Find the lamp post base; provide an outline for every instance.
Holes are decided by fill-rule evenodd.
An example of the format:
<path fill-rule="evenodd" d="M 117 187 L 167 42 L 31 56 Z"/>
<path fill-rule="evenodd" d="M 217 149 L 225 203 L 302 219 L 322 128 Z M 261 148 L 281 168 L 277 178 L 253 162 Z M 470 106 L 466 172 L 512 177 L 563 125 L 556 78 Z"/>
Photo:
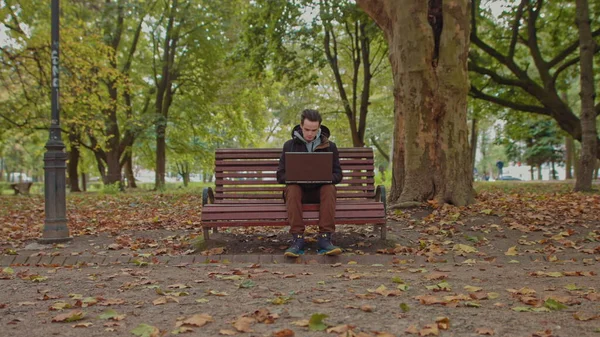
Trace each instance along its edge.
<path fill-rule="evenodd" d="M 37 241 L 37 243 L 46 245 L 60 243 L 69 242 L 73 240 L 73 238 L 71 237 L 65 237 L 61 238 L 39 238 Z"/>

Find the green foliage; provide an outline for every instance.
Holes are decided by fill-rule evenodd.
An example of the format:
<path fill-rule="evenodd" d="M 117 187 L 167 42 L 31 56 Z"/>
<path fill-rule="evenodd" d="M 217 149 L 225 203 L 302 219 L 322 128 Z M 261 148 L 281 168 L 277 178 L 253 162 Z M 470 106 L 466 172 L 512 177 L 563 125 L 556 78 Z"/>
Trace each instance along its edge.
<path fill-rule="evenodd" d="M 102 193 L 112 195 L 119 193 L 122 189 L 122 187 L 120 183 L 114 183 L 112 184 L 105 184 L 103 188 Z"/>

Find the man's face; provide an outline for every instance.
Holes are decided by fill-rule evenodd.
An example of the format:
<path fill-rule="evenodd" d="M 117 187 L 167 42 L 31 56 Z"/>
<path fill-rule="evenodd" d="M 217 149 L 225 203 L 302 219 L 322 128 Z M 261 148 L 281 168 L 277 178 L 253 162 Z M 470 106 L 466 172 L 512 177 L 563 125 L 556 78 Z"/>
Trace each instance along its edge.
<path fill-rule="evenodd" d="M 317 134 L 320 124 L 318 121 L 311 121 L 307 119 L 305 119 L 301 124 L 301 128 L 303 133 L 304 139 L 309 142 L 314 140 Z"/>

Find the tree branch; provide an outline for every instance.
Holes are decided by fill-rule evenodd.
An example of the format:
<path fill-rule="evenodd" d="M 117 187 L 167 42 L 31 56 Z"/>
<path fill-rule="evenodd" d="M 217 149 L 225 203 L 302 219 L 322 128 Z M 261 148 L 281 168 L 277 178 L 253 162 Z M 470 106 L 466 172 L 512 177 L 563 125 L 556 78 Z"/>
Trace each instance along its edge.
<path fill-rule="evenodd" d="M 501 98 L 489 95 L 484 93 L 472 85 L 470 89 L 470 95 L 475 98 L 480 99 L 500 105 L 514 110 L 539 114 L 547 116 L 552 116 L 549 110 L 541 106 L 538 106 L 522 104 L 517 103 Z"/>
<path fill-rule="evenodd" d="M 562 61 L 568 56 L 574 52 L 579 48 L 579 41 L 580 40 L 576 39 L 566 48 L 555 57 L 555 58 L 548 62 L 548 67 L 551 68 L 555 66 Z M 600 29 L 596 30 L 592 32 L 592 37 L 596 37 L 600 35 Z"/>
<path fill-rule="evenodd" d="M 518 8 L 516 17 L 512 27 L 512 36 L 509 49 L 508 57 L 509 59 L 513 59 L 515 52 L 516 45 L 518 40 L 518 34 L 520 26 L 522 16 L 525 4 L 529 1 L 527 0 L 522 0 Z"/>
<path fill-rule="evenodd" d="M 378 151 L 387 162 L 390 162 L 390 158 L 388 154 L 385 152 L 381 146 L 376 140 L 374 136 L 371 136 L 370 139 L 373 144 L 377 149 Z"/>
<path fill-rule="evenodd" d="M 512 86 L 516 86 L 521 88 L 526 89 L 527 85 L 525 81 L 503 77 L 499 75 L 495 72 L 489 69 L 481 67 L 477 65 L 472 61 L 468 63 L 468 70 L 473 71 L 480 74 L 489 76 L 493 81 L 499 84 Z"/>
<path fill-rule="evenodd" d="M 542 0 L 538 0 L 537 5 L 538 3 L 537 9 L 531 6 L 528 11 L 529 12 L 527 29 L 528 39 L 527 44 L 530 50 L 532 57 L 537 68 L 537 69 L 545 88 L 551 83 L 552 78 L 549 71 L 549 67 L 546 61 L 544 60 L 539 47 L 537 33 L 536 23 L 540 13 L 543 2 Z"/>
<path fill-rule="evenodd" d="M 580 59 L 580 55 L 562 64 L 555 72 L 553 76 L 553 82 L 556 82 L 557 79 L 560 74 L 561 73 L 569 67 L 578 63 Z M 600 44 L 596 43 L 595 45 L 594 54 L 598 53 L 600 50 Z"/>

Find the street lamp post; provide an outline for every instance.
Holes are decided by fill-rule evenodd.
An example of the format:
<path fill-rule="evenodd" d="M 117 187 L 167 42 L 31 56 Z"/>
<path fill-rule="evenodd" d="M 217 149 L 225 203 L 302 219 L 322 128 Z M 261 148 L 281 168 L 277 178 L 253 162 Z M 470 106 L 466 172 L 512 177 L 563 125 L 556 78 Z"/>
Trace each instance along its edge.
<path fill-rule="evenodd" d="M 44 156 L 45 182 L 45 221 L 42 236 L 37 243 L 48 244 L 63 242 L 72 240 L 69 233 L 66 215 L 66 180 L 65 176 L 67 155 L 65 151 L 65 146 L 61 137 L 59 107 L 59 0 L 52 0 L 51 7 L 51 68 L 52 72 L 51 95 L 51 122 L 48 141 L 45 146 L 47 150 Z"/>

